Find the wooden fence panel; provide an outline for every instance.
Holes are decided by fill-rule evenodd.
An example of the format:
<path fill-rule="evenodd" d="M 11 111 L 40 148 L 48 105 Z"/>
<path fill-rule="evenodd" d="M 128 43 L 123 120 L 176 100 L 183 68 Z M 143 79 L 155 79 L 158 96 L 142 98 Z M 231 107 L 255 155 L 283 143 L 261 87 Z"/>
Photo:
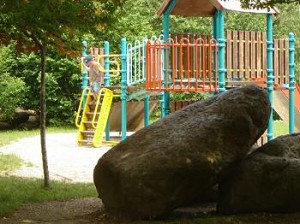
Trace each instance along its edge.
<path fill-rule="evenodd" d="M 287 84 L 289 79 L 288 75 L 289 73 L 289 59 L 288 44 L 288 39 L 278 39 L 274 40 L 274 76 L 275 76 L 274 80 L 274 84 L 278 85 Z"/>
<path fill-rule="evenodd" d="M 227 72 L 226 77 L 228 79 L 246 80 L 246 81 L 254 79 L 259 80 L 266 78 L 266 34 L 262 32 L 250 31 L 227 31 L 226 61 L 227 68 Z"/>

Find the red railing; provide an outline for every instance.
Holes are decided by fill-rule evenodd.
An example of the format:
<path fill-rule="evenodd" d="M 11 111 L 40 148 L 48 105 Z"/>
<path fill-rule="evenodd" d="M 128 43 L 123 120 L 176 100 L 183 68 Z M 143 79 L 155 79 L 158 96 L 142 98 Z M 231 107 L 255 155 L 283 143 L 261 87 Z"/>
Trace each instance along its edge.
<path fill-rule="evenodd" d="M 199 38 L 191 42 L 187 38 L 183 38 L 178 42 L 170 38 L 164 42 L 160 40 L 148 40 L 146 48 L 146 89 L 150 91 L 168 91 L 181 92 L 185 91 L 194 92 L 215 92 L 217 89 L 217 44 L 216 40 L 212 39 L 206 41 L 201 38 Z"/>

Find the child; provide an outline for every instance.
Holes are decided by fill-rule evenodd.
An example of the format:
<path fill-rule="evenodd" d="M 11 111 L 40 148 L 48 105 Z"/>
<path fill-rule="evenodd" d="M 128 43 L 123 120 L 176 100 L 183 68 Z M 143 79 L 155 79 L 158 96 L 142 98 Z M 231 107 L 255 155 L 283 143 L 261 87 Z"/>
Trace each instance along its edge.
<path fill-rule="evenodd" d="M 98 95 L 99 92 L 103 83 L 104 77 L 103 72 L 101 72 L 101 65 L 96 61 L 94 59 L 91 55 L 88 55 L 84 57 L 83 61 L 85 66 L 88 71 L 89 81 L 90 89 L 93 94 L 93 101 L 88 104 L 90 105 L 94 105 L 97 99 Z"/>

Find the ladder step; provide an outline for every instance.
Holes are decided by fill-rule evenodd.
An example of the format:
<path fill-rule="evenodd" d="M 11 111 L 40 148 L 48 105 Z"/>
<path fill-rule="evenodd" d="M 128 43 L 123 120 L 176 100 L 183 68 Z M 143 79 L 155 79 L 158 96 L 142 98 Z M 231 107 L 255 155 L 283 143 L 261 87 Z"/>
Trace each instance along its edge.
<path fill-rule="evenodd" d="M 81 135 L 82 133 L 83 138 L 84 138 L 87 139 L 85 138 L 92 139 L 94 137 L 95 133 L 95 131 L 80 131 Z"/>
<path fill-rule="evenodd" d="M 95 115 L 93 114 L 100 115 L 100 112 L 95 112 L 97 113 L 91 112 L 86 112 L 86 115 L 91 116 Z"/>
<path fill-rule="evenodd" d="M 96 132 L 93 130 L 84 130 L 86 131 L 81 131 L 81 133 L 86 134 L 94 134 Z"/>
<path fill-rule="evenodd" d="M 78 140 L 78 144 L 79 143 L 92 144 L 94 142 L 91 140 Z"/>
<path fill-rule="evenodd" d="M 92 121 L 84 121 L 83 123 L 87 126 L 91 127 L 92 125 Z M 97 125 L 98 122 L 93 122 Z"/>

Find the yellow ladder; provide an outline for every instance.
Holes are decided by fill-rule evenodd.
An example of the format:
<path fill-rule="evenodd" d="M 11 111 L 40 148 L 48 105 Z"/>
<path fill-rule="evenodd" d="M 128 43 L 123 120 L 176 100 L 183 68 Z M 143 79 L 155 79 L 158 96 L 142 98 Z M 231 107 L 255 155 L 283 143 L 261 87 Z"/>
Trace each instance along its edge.
<path fill-rule="evenodd" d="M 77 114 L 75 123 L 78 128 L 77 141 L 78 145 L 91 145 L 94 147 L 99 147 L 103 145 L 103 143 L 115 144 L 116 142 L 103 141 L 103 136 L 109 116 L 113 98 L 114 96 L 112 91 L 106 88 L 102 88 L 99 93 L 95 105 L 90 105 L 93 99 L 92 94 L 89 88 L 83 90 Z"/>

